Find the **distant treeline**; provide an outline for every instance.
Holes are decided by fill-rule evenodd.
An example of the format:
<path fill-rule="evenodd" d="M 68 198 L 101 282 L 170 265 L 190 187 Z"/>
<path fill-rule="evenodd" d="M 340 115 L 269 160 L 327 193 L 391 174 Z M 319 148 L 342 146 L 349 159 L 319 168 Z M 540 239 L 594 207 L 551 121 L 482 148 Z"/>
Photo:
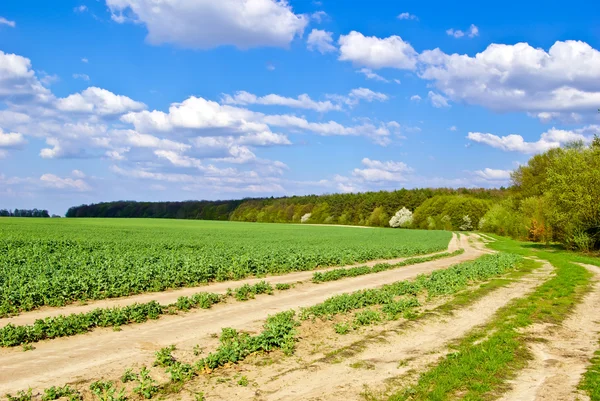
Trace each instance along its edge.
<path fill-rule="evenodd" d="M 29 209 L 16 209 L 12 210 L 6 209 L 0 209 L 0 217 L 39 217 L 46 218 L 50 217 L 50 216 L 47 210 Z"/>
<path fill-rule="evenodd" d="M 183 219 L 222 220 L 228 220 L 230 215 L 244 200 L 232 200 L 230 201 L 192 201 L 170 202 L 146 202 L 126 201 L 106 202 L 94 204 L 71 207 L 66 213 L 66 217 L 96 217 L 119 218 L 160 218 Z"/>
<path fill-rule="evenodd" d="M 186 219 L 221 220 L 256 222 L 301 223 L 302 216 L 310 214 L 309 223 L 383 226 L 387 226 L 391 217 L 399 208 L 404 207 L 414 210 L 424 202 L 437 195 L 468 197 L 487 201 L 503 199 L 507 190 L 501 189 L 419 189 L 342 194 L 300 196 L 277 198 L 259 198 L 223 201 L 142 202 L 130 201 L 109 202 L 71 207 L 65 217 L 105 217 L 128 218 L 163 218 Z"/>

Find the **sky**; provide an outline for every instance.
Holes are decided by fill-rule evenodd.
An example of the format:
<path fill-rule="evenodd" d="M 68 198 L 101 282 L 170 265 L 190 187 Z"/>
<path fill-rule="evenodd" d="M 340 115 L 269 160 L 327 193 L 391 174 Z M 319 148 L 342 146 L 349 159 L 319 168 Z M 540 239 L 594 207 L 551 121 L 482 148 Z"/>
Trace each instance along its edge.
<path fill-rule="evenodd" d="M 600 128 L 600 3 L 579 0 L 535 2 L 510 1 L 494 2 L 312 0 L 2 0 L 0 7 L 0 208 L 37 208 L 63 215 L 70 206 L 113 200 L 163 200 L 216 199 L 370 191 L 422 187 L 497 187 L 510 185 L 510 172 L 534 155 L 574 140 L 590 141 Z"/>

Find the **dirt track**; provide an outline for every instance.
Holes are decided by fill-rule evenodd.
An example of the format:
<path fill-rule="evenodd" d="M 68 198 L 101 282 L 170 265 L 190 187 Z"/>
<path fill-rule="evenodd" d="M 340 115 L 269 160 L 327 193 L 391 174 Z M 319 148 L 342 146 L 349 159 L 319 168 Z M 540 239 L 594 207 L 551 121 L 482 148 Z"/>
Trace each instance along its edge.
<path fill-rule="evenodd" d="M 107 329 L 97 330 L 88 334 L 37 343 L 35 351 L 25 352 L 18 348 L 0 350 L 0 393 L 13 392 L 31 387 L 38 389 L 92 378 L 115 377 L 134 364 L 151 364 L 154 359 L 154 352 L 160 348 L 173 344 L 181 348 L 190 348 L 224 327 L 230 327 L 247 330 L 258 330 L 267 315 L 299 307 L 314 305 L 333 295 L 361 289 L 374 288 L 390 282 L 411 278 L 464 261 L 474 259 L 485 252 L 470 245 L 467 235 L 460 238 L 460 247 L 465 248 L 465 253 L 457 256 L 354 278 L 320 284 L 309 284 L 280 293 L 275 296 L 261 296 L 250 302 L 236 302 L 216 306 L 209 310 L 198 310 L 179 316 L 166 316 L 158 320 L 136 325 L 126 326 L 119 333 Z M 156 294 L 146 300 L 157 299 Z M 66 308 L 62 308 L 61 313 L 67 313 Z M 214 287 L 202 287 L 212 291 Z M 228 288 L 232 283 L 224 283 Z M 178 293 L 174 299 L 183 294 Z M 278 282 L 270 278 L 270 282 Z M 199 290 L 193 288 L 192 293 Z"/>
<path fill-rule="evenodd" d="M 512 390 L 503 397 L 501 401 L 553 401 L 590 400 L 586 395 L 577 391 L 577 386 L 587 366 L 597 347 L 598 336 L 600 331 L 600 318 L 597 313 L 600 308 L 600 268 L 595 266 L 581 264 L 595 275 L 595 282 L 592 289 L 575 308 L 571 315 L 560 326 L 552 325 L 537 325 L 526 332 L 532 336 L 544 340 L 533 342 L 529 345 L 534 358 L 512 383 Z"/>
<path fill-rule="evenodd" d="M 38 319 L 76 313 L 85 313 L 97 308 L 104 308 L 121 307 L 137 303 L 146 303 L 154 300 L 163 305 L 167 305 L 176 302 L 179 297 L 193 295 L 199 292 L 209 292 L 225 294 L 229 288 L 235 288 L 245 284 L 253 285 L 263 280 L 268 280 L 271 284 L 286 283 L 293 283 L 310 280 L 315 272 L 321 272 L 335 269 L 341 266 L 291 273 L 282 275 L 270 276 L 263 278 L 253 278 L 234 281 L 211 283 L 201 286 L 184 288 L 156 293 L 146 293 L 125 297 L 96 301 L 90 301 L 83 305 L 79 304 L 73 304 L 63 307 L 45 307 L 34 311 L 26 312 L 14 317 L 0 319 L 0 328 L 10 323 L 17 325 L 23 325 L 32 324 Z M 359 266 L 373 266 L 378 263 L 398 263 L 410 258 L 409 257 L 384 260 L 377 260 L 342 267 Z M 453 252 L 463 247 L 454 233 L 446 252 Z M 421 256 L 435 255 L 435 253 Z"/>
<path fill-rule="evenodd" d="M 273 369 L 268 368 L 255 373 L 262 394 L 259 400 L 321 400 L 360 399 L 360 394 L 366 387 L 378 389 L 385 388 L 385 382 L 414 369 L 418 371 L 447 353 L 447 343 L 462 337 L 473 328 L 484 323 L 492 317 L 496 311 L 512 300 L 524 296 L 548 278 L 553 269 L 550 264 L 541 269 L 508 286 L 496 290 L 468 307 L 458 310 L 450 317 L 429 319 L 413 324 L 401 331 L 390 331 L 382 336 L 376 341 L 371 341 L 364 350 L 339 363 L 318 361 L 305 363 L 310 368 L 300 369 L 290 369 L 286 372 L 273 374 Z M 227 394 L 221 399 L 228 399 Z M 400 360 L 405 362 L 399 366 Z"/>

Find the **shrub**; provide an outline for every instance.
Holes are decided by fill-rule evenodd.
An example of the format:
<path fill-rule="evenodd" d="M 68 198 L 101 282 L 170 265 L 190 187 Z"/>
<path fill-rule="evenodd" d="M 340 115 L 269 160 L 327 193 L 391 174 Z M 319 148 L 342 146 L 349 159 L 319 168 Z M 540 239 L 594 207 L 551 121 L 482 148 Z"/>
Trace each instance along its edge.
<path fill-rule="evenodd" d="M 411 225 L 413 220 L 413 213 L 405 207 L 403 207 L 390 219 L 389 223 L 390 227 L 396 228 L 401 227 L 407 227 Z"/>

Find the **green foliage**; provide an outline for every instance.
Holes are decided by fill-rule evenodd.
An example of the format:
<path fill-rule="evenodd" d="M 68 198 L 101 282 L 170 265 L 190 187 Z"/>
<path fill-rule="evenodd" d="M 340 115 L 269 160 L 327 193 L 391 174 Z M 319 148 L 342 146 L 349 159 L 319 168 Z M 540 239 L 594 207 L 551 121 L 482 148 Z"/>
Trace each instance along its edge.
<path fill-rule="evenodd" d="M 468 189 L 419 189 L 357 193 L 353 193 L 322 195 L 296 196 L 283 198 L 253 199 L 247 200 L 240 204 L 230 215 L 230 220 L 255 222 L 300 223 L 300 219 L 304 214 L 312 213 L 309 223 L 386 226 L 389 220 L 400 208 L 405 207 L 410 210 L 414 210 L 421 205 L 424 201 L 437 195 L 467 195 L 471 197 L 482 199 L 501 199 L 506 192 L 502 190 Z"/>
<path fill-rule="evenodd" d="M 56 400 L 63 397 L 67 398 L 71 401 L 81 400 L 83 399 L 79 392 L 68 385 L 64 385 L 63 387 L 59 387 L 53 386 L 49 388 L 44 390 L 44 393 L 42 397 L 42 401 L 51 401 Z"/>
<path fill-rule="evenodd" d="M 273 288 L 268 282 L 262 281 L 254 285 L 245 284 L 238 288 L 233 292 L 235 298 L 239 301 L 245 301 L 249 299 L 253 299 L 256 295 L 263 294 L 273 294 Z"/>
<path fill-rule="evenodd" d="M 131 368 L 129 368 L 123 373 L 120 379 L 122 383 L 126 383 L 131 382 L 136 380 L 137 376 L 133 371 Z"/>
<path fill-rule="evenodd" d="M 579 386 L 579 388 L 586 391 L 590 397 L 591 401 L 600 401 L 600 350 L 595 352 L 595 354 L 591 361 L 591 364 L 583 376 L 583 378 Z M 598 146 L 600 147 L 600 143 Z"/>
<path fill-rule="evenodd" d="M 302 310 L 301 319 L 307 319 L 317 317 L 328 318 L 340 313 L 344 313 L 376 305 L 385 305 L 397 302 L 397 297 L 410 295 L 414 296 L 424 291 L 430 296 L 435 296 L 451 294 L 461 290 L 471 282 L 483 281 L 506 272 L 513 268 L 522 259 L 518 255 L 499 253 L 490 255 L 485 255 L 475 260 L 454 265 L 446 269 L 435 271 L 428 275 L 421 275 L 412 281 L 400 281 L 375 289 L 362 290 L 347 294 L 340 294 L 327 299 L 324 302 Z M 388 314 L 393 309 L 386 309 Z M 410 304 L 415 301 L 406 301 Z"/>
<path fill-rule="evenodd" d="M 472 226 L 477 227 L 480 219 L 484 216 L 491 206 L 490 201 L 469 196 L 461 195 L 439 195 L 429 199 L 424 202 L 414 211 L 413 218 L 413 226 L 417 228 L 430 229 L 458 230 L 465 224 L 464 217 L 469 216 Z"/>
<path fill-rule="evenodd" d="M 360 266 L 349 268 L 343 268 L 335 269 L 324 272 L 314 272 L 312 280 L 315 283 L 333 281 L 348 277 L 354 277 L 383 271 L 405 266 L 422 263 L 447 257 L 455 256 L 464 253 L 464 249 L 460 249 L 451 253 L 446 252 L 424 257 L 420 257 L 410 258 L 394 264 L 382 263 L 377 264 L 372 267 L 366 266 Z"/>
<path fill-rule="evenodd" d="M 237 381 L 238 385 L 246 387 L 249 383 L 248 378 L 245 376 L 241 376 L 241 378 Z"/>
<path fill-rule="evenodd" d="M 176 360 L 172 355 L 172 352 L 176 349 L 175 345 L 170 345 L 172 346 L 165 347 L 161 349 L 155 353 L 156 359 L 152 366 L 157 366 L 166 367 L 170 366 L 174 364 Z"/>
<path fill-rule="evenodd" d="M 281 291 L 283 290 L 287 290 L 291 288 L 292 287 L 291 284 L 287 283 L 277 283 L 275 287 L 276 289 Z"/>
<path fill-rule="evenodd" d="M 125 395 L 125 389 L 122 388 L 118 393 L 116 388 L 113 382 L 109 381 L 96 381 L 90 385 L 90 389 L 95 396 L 101 401 L 124 401 L 128 398 Z"/>
<path fill-rule="evenodd" d="M 20 391 L 14 396 L 10 394 L 6 394 L 6 397 L 8 401 L 31 401 L 33 396 L 31 387 L 26 392 L 24 391 Z"/>
<path fill-rule="evenodd" d="M 246 224 L 232 222 L 114 219 L 26 219 L 8 218 L 0 226 L 0 317 L 46 306 L 61 306 L 78 300 L 101 299 L 124 296 L 150 291 L 160 291 L 210 282 L 244 278 L 250 276 L 311 270 L 315 268 L 364 262 L 370 260 L 409 256 L 444 250 L 450 238 L 448 233 L 429 233 L 404 230 L 400 232 L 384 229 L 363 230 L 334 227 Z M 185 307 L 184 303 L 197 302 L 203 307 L 215 299 L 180 300 L 180 306 Z M 97 317 L 123 320 L 113 313 L 108 317 Z"/>
<path fill-rule="evenodd" d="M 350 325 L 346 323 L 338 323 L 334 325 L 334 331 L 338 334 L 344 335 L 345 334 L 349 333 L 350 329 Z"/>
<path fill-rule="evenodd" d="M 253 353 L 261 351 L 268 352 L 276 349 L 280 349 L 287 355 L 291 355 L 294 349 L 296 340 L 295 337 L 297 322 L 294 318 L 295 313 L 292 309 L 291 311 L 283 312 L 268 317 L 266 322 L 263 327 L 265 329 L 259 335 L 251 336 L 245 333 L 240 333 L 232 328 L 223 328 L 220 340 L 220 344 L 216 351 L 201 359 L 195 364 L 196 368 L 201 371 L 210 371 L 215 369 L 228 363 L 237 363 Z"/>
<path fill-rule="evenodd" d="M 354 327 L 364 326 L 379 322 L 381 321 L 381 316 L 379 312 L 368 309 L 355 313 L 353 323 Z"/>
<path fill-rule="evenodd" d="M 150 375 L 149 370 L 144 366 L 140 371 L 136 378 L 137 385 L 133 388 L 134 393 L 144 397 L 144 398 L 149 399 L 153 397 L 157 393 L 159 389 L 156 382 Z"/>

